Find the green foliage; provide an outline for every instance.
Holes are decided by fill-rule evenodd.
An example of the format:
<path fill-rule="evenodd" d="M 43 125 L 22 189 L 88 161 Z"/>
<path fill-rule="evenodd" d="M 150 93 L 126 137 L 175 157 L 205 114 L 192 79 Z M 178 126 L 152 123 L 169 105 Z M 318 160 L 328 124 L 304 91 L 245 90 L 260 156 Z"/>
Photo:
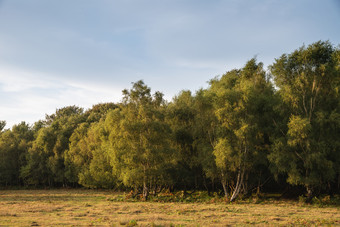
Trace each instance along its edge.
<path fill-rule="evenodd" d="M 102 103 L 94 105 L 91 109 L 90 109 L 85 112 L 86 117 L 87 115 L 87 120 L 85 120 L 89 123 L 98 122 L 101 120 L 99 119 L 105 118 L 106 114 L 111 110 L 118 108 L 118 107 L 116 104 L 112 103 Z"/>
<path fill-rule="evenodd" d="M 6 121 L 0 121 L 0 132 L 4 129 L 6 125 Z"/>
<path fill-rule="evenodd" d="M 104 146 L 107 148 L 111 158 L 111 164 L 115 173 L 125 186 L 137 188 L 143 188 L 143 196 L 146 200 L 150 189 L 165 177 L 165 167 L 173 151 L 169 147 L 170 129 L 164 120 L 164 102 L 162 99 L 161 94 L 156 92 L 152 98 L 150 90 L 141 80 L 133 84 L 133 88 L 130 91 L 124 90 L 124 103 L 118 111 L 118 109 L 109 113 L 105 121 L 105 127 L 109 133 L 107 144 Z"/>
<path fill-rule="evenodd" d="M 236 171 L 238 166 L 239 166 L 239 162 L 238 164 L 236 158 L 237 153 L 235 152 L 226 138 L 221 138 L 216 145 L 214 150 L 213 153 L 215 157 L 216 166 L 220 169 L 220 171 L 225 173 L 229 171 L 228 170 L 232 171 Z"/>
<path fill-rule="evenodd" d="M 316 188 L 325 186 L 327 182 L 335 181 L 336 171 L 339 176 L 338 163 L 339 145 L 338 141 L 339 135 L 338 125 L 339 103 L 339 97 L 338 92 L 340 72 L 338 66 L 339 62 L 337 58 L 339 50 L 334 48 L 329 42 L 323 42 L 319 41 L 306 47 L 304 46 L 288 55 L 284 53 L 270 68 L 276 85 L 279 89 L 278 93 L 283 101 L 287 106 L 290 117 L 287 123 L 287 128 L 282 129 L 282 135 L 274 139 L 273 150 L 268 159 L 275 165 L 276 171 L 288 174 L 287 181 L 292 184 L 297 184 L 304 185 L 310 198 Z"/>
<path fill-rule="evenodd" d="M 235 70 L 228 72 L 219 80 L 215 79 L 211 84 L 210 91 L 214 100 L 215 114 L 222 127 L 222 131 L 216 144 L 213 152 L 216 158 L 216 164 L 220 172 L 226 196 L 227 196 L 226 183 L 232 179 L 234 174 L 238 176 L 236 182 L 235 189 L 231 200 L 239 193 L 238 189 L 243 183 L 243 178 L 244 174 L 258 164 L 262 162 L 261 159 L 264 159 L 268 144 L 265 138 L 269 132 L 265 126 L 265 122 L 262 118 L 264 114 L 271 115 L 271 99 L 273 92 L 270 82 L 266 80 L 266 76 L 261 63 L 257 64 L 255 59 L 251 59 L 241 70 Z"/>
<path fill-rule="evenodd" d="M 30 126 L 23 122 L 10 129 L 5 129 L 6 121 L 0 121 L 0 186 L 24 185 L 41 186 L 82 186 L 90 188 L 119 188 L 132 190 L 131 200 L 137 196 L 147 199 L 150 193 L 153 200 L 189 201 L 196 200 L 194 191 L 187 197 L 187 191 L 205 189 L 209 196 L 221 190 L 219 185 L 222 184 L 224 196 L 233 201 L 239 193 L 245 196 L 256 193 L 258 197 L 262 188 L 271 191 L 277 191 L 290 185 L 299 187 L 300 184 L 306 188 L 308 202 L 313 202 L 313 198 L 319 193 L 338 193 L 340 188 L 340 142 L 339 138 L 340 118 L 340 50 L 328 42 L 319 41 L 308 46 L 303 46 L 289 54 L 281 55 L 269 68 L 270 72 L 265 71 L 262 63 L 253 58 L 241 68 L 232 70 L 211 80 L 207 89 L 200 89 L 194 93 L 184 89 L 168 103 L 160 92 L 151 93 L 151 89 L 142 80 L 132 84 L 132 88 L 123 90 L 123 100 L 119 103 L 100 103 L 85 111 L 81 107 L 71 106 L 58 109 L 52 114 Z M 182 190 L 184 195 L 169 196 L 158 192 L 165 191 Z M 322 201 L 318 198 L 314 202 Z"/>
<path fill-rule="evenodd" d="M 110 164 L 110 160 L 107 152 L 108 150 L 104 147 L 104 143 L 107 139 L 104 127 L 104 120 L 106 117 L 107 113 L 117 108 L 116 104 L 110 103 L 96 105 L 86 112 L 84 116 L 87 116 L 86 122 L 79 124 L 70 138 L 70 147 L 65 153 L 65 163 L 67 171 L 67 177 L 72 182 L 78 183 L 86 187 L 95 188 L 113 188 L 116 184 L 115 176 L 112 172 L 112 168 Z"/>
<path fill-rule="evenodd" d="M 175 165 L 172 171 L 177 185 L 184 188 L 188 187 L 190 185 L 194 185 L 195 178 L 200 177 L 201 173 L 199 167 L 198 154 L 198 150 L 194 146 L 195 127 L 197 127 L 195 123 L 195 119 L 197 114 L 197 110 L 195 108 L 195 101 L 190 91 L 182 91 L 179 95 L 173 98 L 173 102 L 169 105 L 168 110 L 168 116 L 167 120 L 172 130 L 172 146 L 176 151 L 173 162 Z"/>
<path fill-rule="evenodd" d="M 70 106 L 64 108 L 58 109 L 55 114 L 46 117 L 45 127 L 41 125 L 36 127 L 40 128 L 37 132 L 36 138 L 33 142 L 31 147 L 26 155 L 27 164 L 21 167 L 21 178 L 24 179 L 25 183 L 31 185 L 47 185 L 51 186 L 55 184 L 59 184 L 64 185 L 68 183 L 65 174 L 66 174 L 64 162 L 64 156 L 65 150 L 67 150 L 69 146 L 69 139 L 77 125 L 84 120 L 83 117 L 83 111 L 81 108 L 74 106 Z"/>
<path fill-rule="evenodd" d="M 13 184 L 16 185 L 20 185 L 19 172 L 21 166 L 25 164 L 24 156 L 30 147 L 33 139 L 33 133 L 29 125 L 24 122 L 13 126 L 11 131 L 10 129 L 0 133 L 0 185 L 9 185 Z"/>

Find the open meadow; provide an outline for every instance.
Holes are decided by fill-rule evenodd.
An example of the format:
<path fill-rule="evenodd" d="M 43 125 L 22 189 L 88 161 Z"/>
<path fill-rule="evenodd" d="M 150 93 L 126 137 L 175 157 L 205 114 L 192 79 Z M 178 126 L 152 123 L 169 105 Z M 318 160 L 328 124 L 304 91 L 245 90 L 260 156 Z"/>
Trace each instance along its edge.
<path fill-rule="evenodd" d="M 200 202 L 139 202 L 127 201 L 122 193 L 115 193 L 110 191 L 80 190 L 70 189 L 72 190 L 0 190 L 0 226 L 55 226 L 59 225 L 68 226 L 119 226 L 123 225 L 128 226 L 211 226 L 244 225 L 252 224 L 263 225 L 330 225 L 335 226 L 340 224 L 340 207 L 301 204 L 295 201 L 283 201 L 267 200 L 262 202 L 256 201 L 240 202 L 231 204 L 227 204 L 220 201 Z"/>

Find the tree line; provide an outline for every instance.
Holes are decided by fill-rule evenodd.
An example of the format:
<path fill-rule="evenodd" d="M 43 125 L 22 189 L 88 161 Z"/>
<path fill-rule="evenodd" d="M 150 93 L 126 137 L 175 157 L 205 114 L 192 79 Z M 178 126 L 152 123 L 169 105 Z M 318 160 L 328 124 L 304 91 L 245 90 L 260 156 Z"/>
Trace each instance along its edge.
<path fill-rule="evenodd" d="M 151 89 L 142 81 L 134 82 L 131 89 L 123 90 L 123 100 L 118 103 L 104 103 L 98 104 L 87 110 L 74 106 L 64 107 L 32 125 L 22 122 L 4 131 L 6 121 L 0 121 L 0 186 L 67 187 L 80 187 L 131 190 L 141 193 L 144 199 L 164 189 L 175 190 L 194 190 L 221 191 L 229 201 L 233 201 L 240 195 L 263 191 L 280 192 L 288 188 L 295 190 L 303 188 L 309 198 L 320 193 L 339 193 L 340 181 L 340 49 L 327 41 L 319 41 L 307 46 L 303 46 L 289 54 L 284 54 L 275 60 L 266 72 L 262 64 L 254 58 L 248 61 L 242 68 L 229 71 L 223 75 L 210 80 L 208 89 L 200 89 L 195 93 L 185 90 L 176 95 L 171 102 L 165 101 L 161 92 L 151 93 Z"/>

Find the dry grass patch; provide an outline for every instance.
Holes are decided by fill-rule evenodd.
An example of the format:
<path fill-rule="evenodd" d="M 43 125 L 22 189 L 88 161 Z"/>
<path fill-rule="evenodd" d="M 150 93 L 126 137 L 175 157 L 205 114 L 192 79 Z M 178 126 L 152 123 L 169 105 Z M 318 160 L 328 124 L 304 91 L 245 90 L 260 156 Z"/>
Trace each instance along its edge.
<path fill-rule="evenodd" d="M 106 226 L 184 226 L 211 226 L 244 225 L 252 224 L 261 225 L 340 225 L 340 216 L 339 207 L 319 207 L 308 205 L 303 205 L 293 201 L 270 202 L 258 204 L 252 203 L 235 204 L 215 203 L 180 203 L 172 202 L 166 203 L 144 202 L 135 202 L 113 201 L 111 199 L 114 193 L 109 191 L 77 190 L 10 190 L 0 191 L 0 226 L 55 226 L 59 225 L 72 226 L 89 226 L 93 225 Z M 117 194 L 114 196 L 121 196 Z"/>

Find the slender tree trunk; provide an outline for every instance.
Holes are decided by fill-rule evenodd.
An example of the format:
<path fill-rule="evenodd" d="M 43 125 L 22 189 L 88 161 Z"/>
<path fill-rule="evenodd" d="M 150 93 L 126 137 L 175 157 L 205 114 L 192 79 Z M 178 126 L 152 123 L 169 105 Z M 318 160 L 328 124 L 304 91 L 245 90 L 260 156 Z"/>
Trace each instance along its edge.
<path fill-rule="evenodd" d="M 244 182 L 245 164 L 245 157 L 247 153 L 247 147 L 246 145 L 244 149 L 243 160 L 243 164 L 240 164 L 238 173 L 236 185 L 232 195 L 230 201 L 231 202 L 235 200 L 239 194 L 242 186 L 244 187 Z"/>
<path fill-rule="evenodd" d="M 240 169 L 238 173 L 237 180 L 237 182 L 231 198 L 230 201 L 231 202 L 235 200 L 239 194 L 241 187 L 243 183 L 244 173 L 244 169 Z"/>
<path fill-rule="evenodd" d="M 309 203 L 312 201 L 313 195 L 313 190 L 312 186 L 308 185 L 306 187 L 307 194 L 307 198 L 306 202 Z"/>
<path fill-rule="evenodd" d="M 259 195 L 260 194 L 261 180 L 262 171 L 260 171 L 258 183 L 257 188 L 257 193 L 255 194 Z"/>
<path fill-rule="evenodd" d="M 210 194 L 210 190 L 208 186 L 206 181 L 206 177 L 203 177 L 203 184 L 208 193 L 209 196 Z"/>
<path fill-rule="evenodd" d="M 228 199 L 228 198 L 227 183 L 225 178 L 222 174 L 221 184 L 222 184 L 225 196 L 226 199 Z"/>
<path fill-rule="evenodd" d="M 242 185 L 244 193 L 247 193 L 248 191 L 248 183 L 249 173 L 248 172 L 243 174 L 245 174 L 245 180 L 242 181 Z"/>
<path fill-rule="evenodd" d="M 146 182 L 144 182 L 143 185 L 143 199 L 145 202 L 148 198 L 149 193 L 148 188 Z"/>
<path fill-rule="evenodd" d="M 146 201 L 147 201 L 149 193 L 148 187 L 147 185 L 147 181 L 146 170 L 144 166 L 144 172 L 143 187 L 143 200 Z"/>
<path fill-rule="evenodd" d="M 212 183 L 212 190 L 214 193 L 215 189 L 215 182 L 213 178 Z M 339 179 L 340 179 L 340 178 L 339 177 Z"/>

